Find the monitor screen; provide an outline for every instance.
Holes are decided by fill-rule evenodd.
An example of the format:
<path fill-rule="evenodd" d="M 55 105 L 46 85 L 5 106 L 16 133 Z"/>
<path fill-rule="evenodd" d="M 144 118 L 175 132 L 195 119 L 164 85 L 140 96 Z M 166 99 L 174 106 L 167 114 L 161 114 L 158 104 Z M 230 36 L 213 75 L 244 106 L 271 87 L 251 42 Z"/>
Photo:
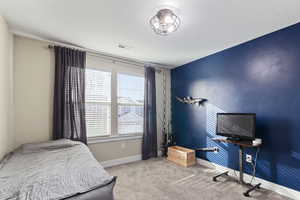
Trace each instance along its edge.
<path fill-rule="evenodd" d="M 217 113 L 217 127 L 216 134 L 224 136 L 229 137 L 244 139 L 255 139 L 255 125 L 256 115 L 252 113 Z"/>

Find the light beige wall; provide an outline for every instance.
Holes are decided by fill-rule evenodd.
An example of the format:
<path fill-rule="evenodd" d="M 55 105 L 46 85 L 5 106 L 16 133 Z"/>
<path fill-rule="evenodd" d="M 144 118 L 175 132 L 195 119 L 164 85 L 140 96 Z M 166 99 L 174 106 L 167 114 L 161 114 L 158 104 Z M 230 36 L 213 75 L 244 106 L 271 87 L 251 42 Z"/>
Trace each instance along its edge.
<path fill-rule="evenodd" d="M 0 95 L 0 153 L 0 161 L 4 155 L 13 149 L 14 145 L 14 132 L 12 128 L 13 126 L 13 107 L 12 84 L 12 73 L 13 69 L 12 56 L 13 39 L 12 35 L 9 30 L 8 26 L 3 17 L 0 16 Z"/>
<path fill-rule="evenodd" d="M 48 43 L 17 36 L 15 36 L 14 41 L 14 85 L 15 107 L 15 123 L 16 147 L 24 143 L 36 142 L 49 140 L 51 136 L 52 106 L 52 100 L 54 72 L 54 61 L 53 52 L 47 48 Z"/>
<path fill-rule="evenodd" d="M 89 146 L 95 157 L 99 162 L 104 161 L 118 159 L 126 157 L 135 156 L 141 154 L 141 139 L 137 139 L 135 140 L 128 140 L 122 141 L 106 142 L 93 144 L 89 144 Z"/>
<path fill-rule="evenodd" d="M 15 82 L 15 87 L 14 91 L 15 99 L 15 111 L 16 139 L 17 146 L 24 143 L 48 140 L 51 138 L 52 115 L 52 111 L 54 68 L 54 61 L 53 52 L 47 48 L 48 44 L 47 42 L 38 41 L 19 36 L 15 36 L 14 42 L 15 64 L 15 70 L 14 74 Z M 116 141 L 98 143 L 89 145 L 92 152 L 99 161 L 104 161 L 122 158 L 141 154 L 141 139 L 136 139 L 132 140 Z M 161 137 L 160 133 L 161 127 L 160 117 L 161 113 L 161 86 L 160 88 L 162 75 L 158 73 L 157 78 L 157 82 L 159 91 L 157 92 L 158 104 L 158 118 L 159 142 Z M 170 78 L 168 70 L 168 80 Z"/>

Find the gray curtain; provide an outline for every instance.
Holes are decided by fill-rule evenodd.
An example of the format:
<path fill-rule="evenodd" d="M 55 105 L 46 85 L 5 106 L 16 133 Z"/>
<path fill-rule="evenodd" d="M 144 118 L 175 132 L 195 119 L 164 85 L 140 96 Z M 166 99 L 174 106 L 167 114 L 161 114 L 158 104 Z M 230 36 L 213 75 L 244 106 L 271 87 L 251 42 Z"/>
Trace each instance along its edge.
<path fill-rule="evenodd" d="M 157 157 L 157 134 L 156 113 L 156 96 L 155 75 L 155 69 L 151 67 L 146 67 L 145 70 L 145 89 L 144 110 L 144 131 L 142 145 L 142 159 L 144 160 L 148 159 L 152 157 Z"/>
<path fill-rule="evenodd" d="M 57 139 L 66 138 L 74 140 L 81 141 L 86 144 L 87 140 L 86 132 L 85 111 L 85 73 L 86 53 L 81 51 L 67 48 L 63 47 L 56 46 L 54 47 L 55 55 L 55 74 L 54 97 L 53 124 L 53 139 Z"/>

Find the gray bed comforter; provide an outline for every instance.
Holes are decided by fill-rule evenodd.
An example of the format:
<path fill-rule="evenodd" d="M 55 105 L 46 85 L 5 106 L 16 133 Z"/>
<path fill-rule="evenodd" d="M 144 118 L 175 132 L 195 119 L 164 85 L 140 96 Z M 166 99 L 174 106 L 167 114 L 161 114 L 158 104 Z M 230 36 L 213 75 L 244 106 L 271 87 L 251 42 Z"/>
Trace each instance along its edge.
<path fill-rule="evenodd" d="M 33 144 L 27 144 L 22 146 L 10 155 L 5 158 L 0 164 L 0 200 L 57 200 L 72 196 L 81 193 L 86 192 L 107 184 L 111 182 L 113 178 L 103 168 L 95 159 L 87 147 L 83 144 L 79 142 L 75 142 L 70 140 L 62 139 L 62 140 Z"/>

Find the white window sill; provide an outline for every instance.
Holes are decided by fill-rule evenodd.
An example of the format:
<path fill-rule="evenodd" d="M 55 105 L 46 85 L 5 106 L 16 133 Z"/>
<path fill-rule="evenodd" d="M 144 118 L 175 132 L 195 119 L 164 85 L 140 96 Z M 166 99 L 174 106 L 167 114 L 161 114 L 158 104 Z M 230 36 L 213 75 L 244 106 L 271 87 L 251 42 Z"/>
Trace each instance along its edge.
<path fill-rule="evenodd" d="M 119 136 L 103 137 L 92 137 L 88 138 L 88 139 L 87 143 L 90 144 L 102 143 L 109 142 L 122 141 L 127 140 L 131 140 L 142 139 L 142 135 L 135 135 L 133 136 Z"/>

